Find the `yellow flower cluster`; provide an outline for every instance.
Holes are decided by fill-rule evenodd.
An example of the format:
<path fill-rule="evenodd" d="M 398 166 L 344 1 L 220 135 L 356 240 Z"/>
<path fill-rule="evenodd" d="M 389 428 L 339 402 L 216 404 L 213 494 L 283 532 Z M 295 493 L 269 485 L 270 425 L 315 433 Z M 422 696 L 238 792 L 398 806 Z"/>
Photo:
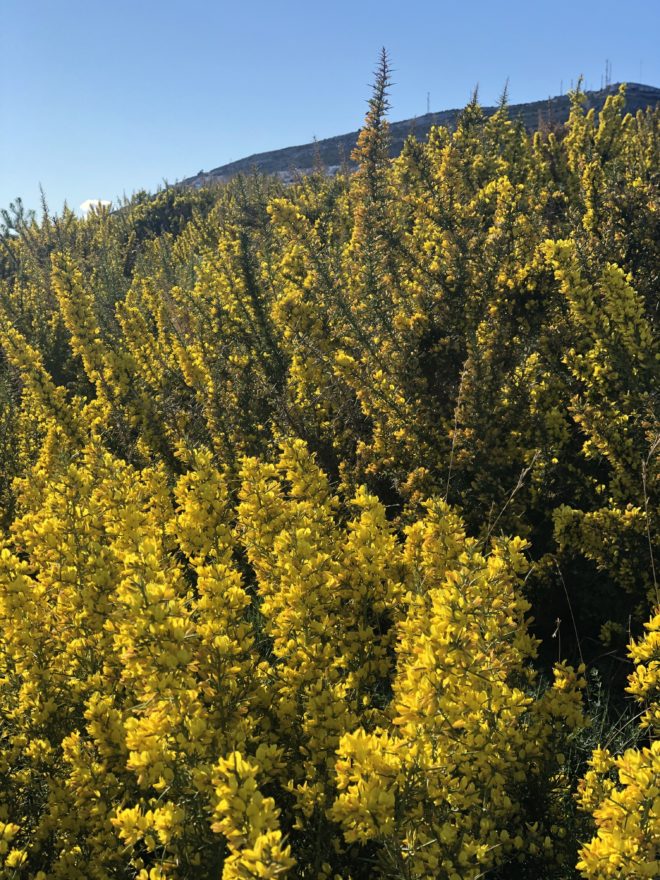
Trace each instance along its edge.
<path fill-rule="evenodd" d="M 246 760 L 240 752 L 234 752 L 216 765 L 214 779 L 218 800 L 214 812 L 218 818 L 211 829 L 225 835 L 230 853 L 224 864 L 222 875 L 223 880 L 247 880 L 251 878 L 274 880 L 295 866 L 295 860 L 291 858 L 289 846 L 283 846 L 282 835 L 277 822 L 279 812 L 272 797 L 263 798 L 256 782 L 260 767 L 258 763 Z"/>
<path fill-rule="evenodd" d="M 655 735 L 660 735 L 660 607 L 655 614 L 645 626 L 647 631 L 643 638 L 631 644 L 630 653 L 636 668 L 629 678 L 628 691 L 645 707 L 645 711 L 640 720 L 641 725 Z"/>
<path fill-rule="evenodd" d="M 650 745 L 639 749 L 627 749 L 622 755 L 614 756 L 606 749 L 596 749 L 589 763 L 589 769 L 580 785 L 579 798 L 581 808 L 592 814 L 597 831 L 593 839 L 582 847 L 578 868 L 588 880 L 625 877 L 634 880 L 657 877 L 660 872 L 660 741 L 657 737 L 660 730 L 660 614 L 656 613 L 647 626 L 647 634 L 640 640 L 631 644 L 630 653 L 635 665 L 628 689 L 645 708 L 640 723 L 650 734 Z"/>

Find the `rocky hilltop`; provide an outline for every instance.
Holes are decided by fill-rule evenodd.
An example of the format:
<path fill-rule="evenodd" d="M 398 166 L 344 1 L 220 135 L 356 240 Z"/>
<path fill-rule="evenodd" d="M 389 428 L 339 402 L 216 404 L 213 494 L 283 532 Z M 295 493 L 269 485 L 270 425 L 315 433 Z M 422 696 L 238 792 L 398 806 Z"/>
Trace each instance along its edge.
<path fill-rule="evenodd" d="M 251 155 L 181 181 L 182 186 L 200 187 L 209 183 L 226 181 L 238 174 L 255 170 L 268 174 L 275 174 L 286 180 L 291 180 L 299 173 L 307 171 L 320 164 L 331 172 L 349 159 L 357 140 L 358 130 L 349 133 L 309 143 Z M 560 125 L 568 119 L 571 99 L 566 94 L 535 102 L 510 105 L 509 110 L 512 119 L 520 119 L 529 130 Z M 454 129 L 462 109 L 451 109 L 391 123 L 391 155 L 398 155 L 411 131 L 421 140 L 425 139 L 431 127 L 438 124 Z M 652 86 L 629 82 L 626 93 L 627 111 L 634 113 L 638 110 L 660 103 L 660 89 Z M 587 105 L 599 111 L 608 95 L 618 92 L 620 84 L 616 83 L 600 90 L 585 92 Z M 497 107 L 484 107 L 485 115 L 492 115 Z"/>

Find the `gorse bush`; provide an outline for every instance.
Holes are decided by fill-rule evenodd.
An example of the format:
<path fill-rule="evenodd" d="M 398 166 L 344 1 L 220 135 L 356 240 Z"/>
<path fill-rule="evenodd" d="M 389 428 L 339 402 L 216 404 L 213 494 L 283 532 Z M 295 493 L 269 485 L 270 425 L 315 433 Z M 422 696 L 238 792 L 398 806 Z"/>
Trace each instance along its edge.
<path fill-rule="evenodd" d="M 536 646 L 526 629 L 519 581 L 527 566 L 524 541 L 495 539 L 487 549 L 466 536 L 460 517 L 443 502 L 429 503 L 423 517 L 398 536 L 378 499 L 361 488 L 351 502 L 352 517 L 339 517 L 339 501 L 302 441 L 286 443 L 275 463 L 246 458 L 241 468 L 236 513 L 231 515 L 229 486 L 207 452 L 199 451 L 171 489 L 163 467 L 133 468 L 92 443 L 75 452 L 62 443 L 22 488 L 19 515 L 1 552 L 0 597 L 5 630 L 2 647 L 3 817 L 12 840 L 4 865 L 51 877 L 210 876 L 224 860 L 224 877 L 275 876 L 297 863 L 303 875 L 331 876 L 343 870 L 367 877 L 373 863 L 420 878 L 433 869 L 472 877 L 520 852 L 551 854 L 561 754 L 582 719 L 579 676 L 560 664 L 552 688 L 537 693 L 530 661 Z"/>
<path fill-rule="evenodd" d="M 610 97 L 597 118 L 577 92 L 566 128 L 530 136 L 502 105 L 489 116 L 472 100 L 453 132 L 436 127 L 423 145 L 411 138 L 396 160 L 388 153 L 388 68 L 383 57 L 351 173 L 307 175 L 291 186 L 255 176 L 203 191 L 168 190 L 86 218 L 4 212 L 0 270 L 0 859 L 1 880 L 186 880 L 210 878 L 544 878 L 656 877 L 660 850 L 658 771 L 658 373 L 658 112 L 624 115 L 625 92 Z M 595 750 L 586 664 L 607 685 L 609 710 L 593 728 L 614 731 Z M 640 705 L 638 745 L 617 753 L 612 744 L 629 697 Z"/>

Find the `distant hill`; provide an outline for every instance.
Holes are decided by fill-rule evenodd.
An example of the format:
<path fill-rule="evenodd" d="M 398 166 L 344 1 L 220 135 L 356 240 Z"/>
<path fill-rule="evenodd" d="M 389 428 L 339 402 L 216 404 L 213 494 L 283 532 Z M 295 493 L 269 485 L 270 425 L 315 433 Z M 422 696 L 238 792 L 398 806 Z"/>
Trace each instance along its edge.
<path fill-rule="evenodd" d="M 210 183 L 225 181 L 240 173 L 256 170 L 268 174 L 275 174 L 288 181 L 298 173 L 308 171 L 320 162 L 328 171 L 334 171 L 344 162 L 350 161 L 350 156 L 358 138 L 358 131 L 348 133 L 306 144 L 255 154 L 183 180 L 179 185 L 197 187 Z M 530 132 L 544 126 L 554 126 L 562 124 L 568 119 L 571 101 L 566 94 L 535 102 L 510 105 L 509 110 L 512 119 L 521 119 Z M 399 155 L 407 136 L 412 132 L 422 141 L 433 125 L 442 125 L 452 129 L 455 125 L 462 109 L 451 109 L 391 123 L 391 155 Z M 634 113 L 638 110 L 660 103 L 660 89 L 649 85 L 627 83 L 626 102 L 628 111 Z M 601 90 L 585 92 L 588 106 L 600 110 L 607 96 L 617 92 L 620 84 L 613 84 Z M 485 107 L 484 113 L 489 116 L 496 111 L 496 107 Z"/>

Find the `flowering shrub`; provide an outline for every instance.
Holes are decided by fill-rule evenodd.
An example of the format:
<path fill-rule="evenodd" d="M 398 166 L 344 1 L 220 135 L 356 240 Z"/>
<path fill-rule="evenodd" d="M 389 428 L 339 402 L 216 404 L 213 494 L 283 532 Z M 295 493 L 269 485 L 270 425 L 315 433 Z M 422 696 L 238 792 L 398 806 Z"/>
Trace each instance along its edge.
<path fill-rule="evenodd" d="M 485 554 L 445 502 L 431 502 L 401 541 L 377 499 L 361 488 L 353 500 L 354 517 L 342 523 L 326 477 L 300 441 L 285 444 L 275 464 L 245 458 L 235 514 L 225 476 L 215 468 L 208 452 L 199 451 L 171 490 L 162 468 L 136 470 L 91 443 L 76 453 L 62 445 L 51 457 L 48 479 L 25 481 L 18 517 L 0 554 L 0 609 L 4 627 L 1 660 L 3 817 L 9 849 L 5 866 L 51 877 L 192 877 L 210 859 L 228 877 L 277 877 L 297 864 L 315 865 L 320 876 L 366 858 L 365 844 L 375 840 L 384 871 L 392 859 L 417 877 L 438 866 L 471 876 L 522 851 L 549 856 L 559 752 L 581 721 L 580 676 L 559 665 L 553 687 L 534 693 L 534 641 L 527 633 L 518 582 L 527 565 L 523 540 L 497 540 Z M 531 783 L 542 799 L 530 799 Z M 237 563 L 243 553 L 250 571 Z"/>
<path fill-rule="evenodd" d="M 529 134 L 500 107 L 488 115 L 472 100 L 453 131 L 435 127 L 424 145 L 410 138 L 397 160 L 388 158 L 387 67 L 384 61 L 354 157 L 356 173 L 310 174 L 290 186 L 256 176 L 211 189 L 140 195 L 117 211 L 32 219 L 17 210 L 0 255 L 0 880 L 173 880 L 286 876 L 339 880 L 502 877 L 565 880 L 579 869 L 587 878 L 657 874 L 658 616 L 631 648 L 635 665 L 628 689 L 642 704 L 643 745 L 620 756 L 598 749 L 579 789 L 579 802 L 596 824 L 591 844 L 577 839 L 575 757 L 590 719 L 582 697 L 585 668 L 568 665 L 572 656 L 602 665 L 600 642 L 639 631 L 657 594 L 658 471 L 657 222 L 657 111 L 624 116 L 625 92 L 609 97 L 598 118 L 576 93 L 566 130 Z"/>

